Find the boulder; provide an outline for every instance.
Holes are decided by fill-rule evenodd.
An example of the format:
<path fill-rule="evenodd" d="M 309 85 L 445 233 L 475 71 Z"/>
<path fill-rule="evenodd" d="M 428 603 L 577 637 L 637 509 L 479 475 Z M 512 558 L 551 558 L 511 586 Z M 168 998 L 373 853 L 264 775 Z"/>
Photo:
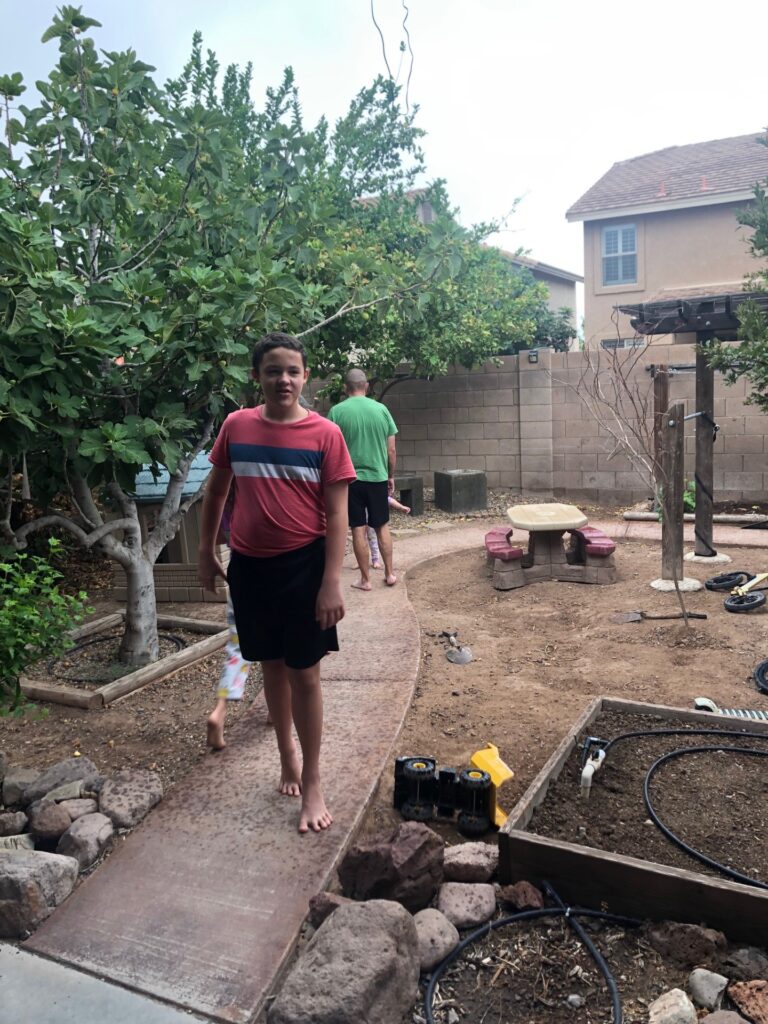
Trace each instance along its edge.
<path fill-rule="evenodd" d="M 95 799 L 89 798 L 80 798 L 76 799 L 68 799 L 61 802 L 61 807 L 65 809 L 72 821 L 85 815 L 96 813 L 98 809 L 98 805 Z"/>
<path fill-rule="evenodd" d="M 768 980 L 768 959 L 762 951 L 755 947 L 740 947 L 732 952 L 722 961 L 721 970 L 725 971 L 732 981 Z"/>
<path fill-rule="evenodd" d="M 746 1020 L 737 1012 L 720 1010 L 700 1018 L 699 1024 L 747 1024 Z"/>
<path fill-rule="evenodd" d="M 722 953 L 727 947 L 725 936 L 720 932 L 700 925 L 676 922 L 665 922 L 650 928 L 648 938 L 651 945 L 661 956 L 671 959 L 685 967 L 716 965 Z"/>
<path fill-rule="evenodd" d="M 62 835 L 57 846 L 56 853 L 73 857 L 77 860 L 81 871 L 91 866 L 103 852 L 114 832 L 112 821 L 106 816 L 100 813 L 90 813 L 77 818 Z"/>
<path fill-rule="evenodd" d="M 90 777 L 85 779 L 68 782 L 56 787 L 48 792 L 43 799 L 50 801 L 63 802 L 69 800 L 77 799 L 88 796 L 92 798 L 92 793 L 97 781 L 97 777 Z"/>
<path fill-rule="evenodd" d="M 8 762 L 7 757 L 3 751 L 0 751 L 0 787 L 2 786 L 3 780 L 8 766 Z"/>
<path fill-rule="evenodd" d="M 502 901 L 512 906 L 515 910 L 520 911 L 531 909 L 542 909 L 544 905 L 544 899 L 540 890 L 530 882 L 522 880 L 512 885 L 500 886 L 499 895 Z"/>
<path fill-rule="evenodd" d="M 0 853 L 0 938 L 24 938 L 36 928 L 71 892 L 77 878 L 78 870 L 77 860 L 69 857 L 35 851 L 17 850 Z"/>
<path fill-rule="evenodd" d="M 482 842 L 468 842 L 444 848 L 444 881 L 469 882 L 488 882 L 498 868 L 499 854 L 497 846 Z"/>
<path fill-rule="evenodd" d="M 747 1018 L 754 1024 L 768 1024 L 768 980 L 751 980 L 753 981 L 735 982 L 728 987 L 728 995 L 743 1016 Z"/>
<path fill-rule="evenodd" d="M 41 799 L 28 807 L 29 823 L 29 829 L 33 836 L 42 839 L 57 839 L 70 827 L 71 819 L 68 813 L 61 805 Z"/>
<path fill-rule="evenodd" d="M 648 1006 L 650 1024 L 697 1024 L 697 1015 L 695 1007 L 684 991 L 676 988 L 666 992 Z"/>
<path fill-rule="evenodd" d="M 422 972 L 428 972 L 449 955 L 458 945 L 460 938 L 458 930 L 441 911 L 431 908 L 427 908 L 414 915 L 414 923 L 418 934 L 420 968 Z"/>
<path fill-rule="evenodd" d="M 357 900 L 374 899 L 396 900 L 412 911 L 420 910 L 429 903 L 442 880 L 444 847 L 443 840 L 432 830 L 422 823 L 410 821 L 403 824 L 387 839 L 351 847 L 337 871 L 345 895 Z"/>
<path fill-rule="evenodd" d="M 319 928 L 323 921 L 341 905 L 352 901 L 342 895 L 326 891 L 322 891 L 310 898 L 309 905 L 308 921 L 315 929 Z"/>
<path fill-rule="evenodd" d="M 22 833 L 27 825 L 28 818 L 22 811 L 17 812 L 8 812 L 0 813 L 0 837 L 15 835 Z"/>
<path fill-rule="evenodd" d="M 438 895 L 437 907 L 456 928 L 466 928 L 475 927 L 489 920 L 496 911 L 496 899 L 494 886 L 487 883 L 470 883 L 448 882 L 441 886 Z"/>
<path fill-rule="evenodd" d="M 328 917 L 312 938 L 288 977 L 268 1013 L 268 1024 L 377 1024 L 399 1024 L 418 996 L 418 937 L 413 917 L 396 902 L 373 900 L 366 903 L 349 903 L 341 906 Z"/>
<path fill-rule="evenodd" d="M 712 1011 L 718 1010 L 721 1006 L 723 998 L 728 982 L 728 978 L 714 972 L 701 968 L 697 968 L 689 975 L 687 986 L 690 996 L 696 1007 Z"/>
<path fill-rule="evenodd" d="M 36 781 L 40 773 L 36 770 L 32 769 L 8 767 L 5 772 L 2 788 L 2 802 L 6 807 L 19 805 L 25 802 L 26 791 L 28 787 Z"/>
<path fill-rule="evenodd" d="M 29 834 L 15 835 L 0 837 L 0 851 L 7 850 L 15 850 L 24 849 L 33 850 L 35 846 L 33 837 Z"/>
<path fill-rule="evenodd" d="M 142 820 L 153 806 L 159 802 L 163 794 L 162 782 L 156 773 L 141 769 L 124 769 L 103 783 L 99 795 L 99 811 L 110 818 L 117 828 L 132 828 Z"/>
<path fill-rule="evenodd" d="M 48 768 L 32 783 L 26 787 L 24 794 L 24 802 L 31 803 L 40 799 L 51 791 L 68 783 L 97 778 L 100 774 L 94 763 L 89 758 L 80 756 L 68 758 Z"/>

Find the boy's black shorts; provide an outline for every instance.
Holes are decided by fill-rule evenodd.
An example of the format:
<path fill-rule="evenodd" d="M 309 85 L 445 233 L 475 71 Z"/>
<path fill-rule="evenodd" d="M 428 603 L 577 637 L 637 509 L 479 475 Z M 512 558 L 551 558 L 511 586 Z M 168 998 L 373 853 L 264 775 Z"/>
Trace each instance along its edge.
<path fill-rule="evenodd" d="M 389 521 L 388 489 L 388 481 L 378 482 L 372 482 L 356 480 L 349 485 L 348 494 L 348 504 L 349 524 L 351 528 L 369 525 L 375 529 L 381 527 Z"/>
<path fill-rule="evenodd" d="M 256 558 L 232 551 L 227 573 L 242 657 L 249 661 L 266 661 L 284 659 L 288 667 L 296 669 L 309 668 L 318 662 L 327 652 L 339 650 L 336 628 L 321 629 L 315 617 L 315 606 L 325 567 L 325 538 L 321 537 L 307 545 L 274 557 Z"/>

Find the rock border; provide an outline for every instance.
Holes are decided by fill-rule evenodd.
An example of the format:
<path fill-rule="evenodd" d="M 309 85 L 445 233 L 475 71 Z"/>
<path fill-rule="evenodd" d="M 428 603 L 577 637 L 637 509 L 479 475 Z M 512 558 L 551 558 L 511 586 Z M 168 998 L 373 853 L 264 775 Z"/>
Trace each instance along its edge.
<path fill-rule="evenodd" d="M 162 628 L 181 628 L 202 634 L 209 634 L 207 638 L 100 687 L 89 691 L 66 685 L 21 678 L 21 689 L 25 696 L 32 700 L 49 702 L 88 709 L 100 708 L 159 679 L 208 656 L 225 646 L 228 635 L 228 628 L 221 629 L 221 623 L 172 615 L 157 615 L 157 625 Z M 74 641 L 120 624 L 126 614 L 122 611 L 104 616 L 89 623 L 72 633 Z"/>

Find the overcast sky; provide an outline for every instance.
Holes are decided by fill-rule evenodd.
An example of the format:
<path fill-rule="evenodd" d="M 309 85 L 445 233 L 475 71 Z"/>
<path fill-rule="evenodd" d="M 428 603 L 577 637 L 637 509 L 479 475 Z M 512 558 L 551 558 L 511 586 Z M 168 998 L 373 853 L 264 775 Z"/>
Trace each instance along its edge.
<path fill-rule="evenodd" d="M 419 125 L 428 132 L 425 144 L 429 177 L 443 177 L 464 224 L 502 217 L 521 199 L 506 232 L 492 239 L 507 249 L 525 248 L 535 258 L 581 274 L 583 267 L 581 224 L 567 224 L 565 210 L 615 162 L 665 147 L 761 131 L 768 123 L 768 63 L 765 59 L 768 13 L 767 0 L 742 0 L 725 7 L 701 0 L 645 0 L 644 4 L 614 0 L 409 0 L 408 26 L 414 57 L 408 97 L 420 106 Z M 83 12 L 103 22 L 96 41 L 105 49 L 135 48 L 140 58 L 156 66 L 159 82 L 178 73 L 188 55 L 193 31 L 199 28 L 223 64 L 253 62 L 256 102 L 268 85 L 278 84 L 285 65 L 294 67 L 307 121 L 312 124 L 323 114 L 333 120 L 344 112 L 353 93 L 387 70 L 367 0 L 83 0 Z M 3 30 L 0 40 L 0 73 L 23 71 L 27 83 L 46 75 L 56 56 L 56 43 L 39 43 L 58 5 L 50 0 L 0 0 Z M 400 0 L 373 0 L 393 74 L 397 73 L 404 10 Z M 407 53 L 399 77 L 404 84 L 410 63 Z"/>

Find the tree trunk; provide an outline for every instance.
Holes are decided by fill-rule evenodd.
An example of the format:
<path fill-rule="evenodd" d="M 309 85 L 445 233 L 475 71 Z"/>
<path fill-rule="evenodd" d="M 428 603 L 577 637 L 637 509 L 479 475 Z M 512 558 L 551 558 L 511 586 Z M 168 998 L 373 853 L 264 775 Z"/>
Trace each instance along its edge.
<path fill-rule="evenodd" d="M 153 571 L 154 565 L 145 557 L 139 553 L 129 566 L 124 566 L 127 590 L 125 628 L 119 652 L 119 659 L 121 663 L 139 667 L 157 660 L 159 652 L 157 625 L 157 614 Z"/>

